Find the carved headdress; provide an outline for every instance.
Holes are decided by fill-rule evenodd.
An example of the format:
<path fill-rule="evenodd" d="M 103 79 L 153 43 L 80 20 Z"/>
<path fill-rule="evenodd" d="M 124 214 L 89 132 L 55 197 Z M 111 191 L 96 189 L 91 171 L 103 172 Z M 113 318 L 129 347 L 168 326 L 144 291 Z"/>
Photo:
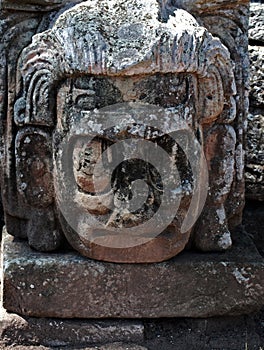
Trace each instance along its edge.
<path fill-rule="evenodd" d="M 54 87 L 58 81 L 69 76 L 76 76 L 85 74 L 100 75 L 128 75 L 166 73 L 189 73 L 197 75 L 199 83 L 206 86 L 201 91 L 199 98 L 203 113 L 200 117 L 206 122 L 213 120 L 223 111 L 224 104 L 230 107 L 232 97 L 235 93 L 235 87 L 232 63 L 228 51 L 218 38 L 213 37 L 205 28 L 200 26 L 194 18 L 184 10 L 178 9 L 164 22 L 159 21 L 159 7 L 156 1 L 106 1 L 86 1 L 64 12 L 57 20 L 51 29 L 45 32 L 34 36 L 32 44 L 25 49 L 22 53 L 19 64 L 21 75 L 18 93 L 23 90 L 23 95 L 17 101 L 15 111 L 15 120 L 19 125 L 28 124 L 53 125 L 53 114 L 50 107 Z M 118 17 L 120 6 L 128 7 L 134 18 Z M 111 14 L 115 13 L 116 17 L 114 22 L 109 18 L 107 8 L 111 6 Z M 233 119 L 229 114 L 228 118 Z"/>

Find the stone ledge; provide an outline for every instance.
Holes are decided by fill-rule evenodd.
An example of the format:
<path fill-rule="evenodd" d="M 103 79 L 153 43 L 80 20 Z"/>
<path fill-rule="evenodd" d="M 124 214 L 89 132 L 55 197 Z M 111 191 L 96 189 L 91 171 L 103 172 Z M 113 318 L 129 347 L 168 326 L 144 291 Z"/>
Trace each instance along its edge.
<path fill-rule="evenodd" d="M 108 344 L 104 346 L 98 346 L 92 347 L 86 348 L 88 347 L 83 348 L 79 348 L 79 350 L 149 350 L 146 348 L 141 346 L 135 345 L 131 345 L 118 343 L 114 343 L 112 344 Z M 2 345 L 5 347 L 1 348 L 3 350 L 50 350 L 55 349 L 53 350 L 58 350 L 58 348 L 54 348 L 39 346 L 9 346 L 11 347 Z M 72 350 L 72 347 L 71 349 L 67 348 L 63 348 L 66 350 Z"/>
<path fill-rule="evenodd" d="M 226 253 L 202 254 L 186 252 L 164 263 L 152 264 L 117 264 L 94 261 L 80 256 L 76 253 L 58 254 L 44 254 L 31 250 L 26 242 L 15 240 L 4 232 L 3 247 L 3 300 L 4 306 L 8 311 L 27 316 L 63 318 L 145 318 L 172 317 L 207 317 L 219 315 L 236 315 L 256 311 L 260 309 L 264 303 L 264 261 L 249 238 L 239 233 L 239 238 L 235 238 L 234 247 Z"/>
<path fill-rule="evenodd" d="M 135 344 L 127 344 L 118 342 L 118 343 L 105 344 L 105 345 L 100 346 L 86 347 L 82 347 L 74 348 L 75 350 L 79 349 L 80 350 L 149 350 L 145 347 L 143 347 Z M 55 347 L 48 347 L 40 345 L 40 346 L 34 346 L 13 345 L 8 346 L 1 342 L 0 341 L 1 350 L 63 350 L 73 350 L 73 348 L 65 347 L 61 348 Z"/>
<path fill-rule="evenodd" d="M 128 345 L 123 345 L 120 343 L 142 343 L 144 340 L 144 328 L 143 323 L 139 321 L 113 320 L 102 320 L 98 321 L 92 320 L 74 320 L 56 319 L 42 318 L 24 317 L 14 314 L 7 313 L 2 309 L 0 313 L 2 313 L 2 319 L 0 323 L 0 349 L 15 345 L 22 346 L 34 346 L 37 350 L 39 345 L 51 347 L 64 347 L 73 346 L 76 348 L 91 346 L 97 344 L 96 349 L 101 350 L 115 349 L 116 350 L 126 349 L 130 350 L 144 350 L 144 348 Z M 115 343 L 116 348 L 110 344 Z M 109 344 L 104 346 L 101 344 Z"/>

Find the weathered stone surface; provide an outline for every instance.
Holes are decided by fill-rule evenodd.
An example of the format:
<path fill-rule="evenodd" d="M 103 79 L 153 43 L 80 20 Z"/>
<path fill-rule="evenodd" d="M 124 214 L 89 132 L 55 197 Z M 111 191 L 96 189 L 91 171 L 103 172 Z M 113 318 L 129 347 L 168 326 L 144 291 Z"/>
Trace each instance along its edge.
<path fill-rule="evenodd" d="M 248 202 L 245 208 L 243 218 L 243 223 L 245 230 L 249 233 L 261 255 L 264 257 L 264 237 L 263 233 L 264 221 L 264 202 L 262 201 L 248 201 Z"/>
<path fill-rule="evenodd" d="M 145 343 L 149 350 L 173 350 L 177 349 L 184 350 L 221 350 L 248 349 L 261 350 L 264 343 L 264 314 L 262 312 L 258 314 L 247 315 L 235 317 L 222 317 L 194 319 L 178 319 L 148 320 L 145 324 L 146 330 L 145 332 L 147 341 Z"/>
<path fill-rule="evenodd" d="M 17 1 L 3 0 L 1 16 L 2 51 L 1 99 L 6 107 L 1 109 L 3 156 L 3 177 L 2 182 L 7 231 L 17 237 L 27 237 L 31 247 L 41 251 L 55 250 L 62 244 L 65 235 L 72 246 L 84 255 L 101 260 L 119 262 L 152 262 L 166 260 L 184 249 L 191 234 L 195 246 L 203 251 L 226 250 L 232 245 L 230 229 L 240 222 L 244 202 L 243 157 L 243 133 L 247 102 L 245 91 L 248 67 L 246 37 L 247 1 L 168 1 L 114 0 L 109 7 L 108 1 L 74 1 L 67 6 L 65 1 Z M 169 168 L 164 179 L 148 160 L 149 155 L 159 152 L 148 152 L 144 165 L 134 159 L 142 159 L 140 151 L 133 152 L 130 144 L 130 157 L 134 160 L 108 173 L 117 154 L 111 154 L 111 146 L 121 143 L 125 137 L 149 141 L 165 151 L 169 156 Z M 168 121 L 172 128 L 182 134 L 188 129 L 205 154 L 206 159 L 190 147 L 187 140 L 183 146 L 165 135 L 173 129 L 160 130 Z M 145 182 L 148 191 L 137 190 L 140 204 L 146 192 L 146 201 L 134 210 L 130 202 L 135 201 L 133 187 L 136 182 Z M 108 130 L 93 117 L 103 108 L 108 108 L 104 120 L 112 123 L 113 130 Z M 171 185 L 168 204 L 164 198 L 167 184 L 177 177 L 173 167 L 179 168 L 180 183 Z M 168 211 L 179 202 L 177 214 L 163 228 L 162 223 L 169 217 Z M 118 103 L 130 105 L 121 121 L 116 119 L 119 110 Z M 153 106 L 163 109 L 163 115 L 149 114 Z M 208 188 L 206 206 L 195 230 L 194 225 L 204 205 Z M 138 104 L 145 109 L 145 119 L 138 116 Z M 73 138 L 91 137 L 95 140 L 74 142 Z M 101 156 L 104 160 L 99 172 L 94 172 Z M 194 156 L 199 168 L 195 173 L 191 160 Z M 152 118 L 159 121 L 154 129 L 149 125 Z M 180 128 L 176 120 L 184 122 L 188 128 Z M 23 11 L 27 14 L 22 21 L 19 11 Z M 150 222 L 152 217 L 158 218 L 153 226 Z M 209 169 L 209 187 L 207 183 L 207 164 Z M 71 214 L 74 218 L 74 224 L 68 219 Z M 67 206 L 63 193 L 67 192 Z M 17 30 L 23 33 L 21 40 Z M 166 208 L 159 209 L 166 202 Z"/>
<path fill-rule="evenodd" d="M 132 345 L 126 344 L 114 343 L 116 344 L 111 344 L 104 346 L 98 348 L 98 350 L 147 350 L 147 348 L 137 345 Z M 88 348 L 87 350 L 89 350 Z M 90 350 L 92 350 L 91 348 Z"/>
<path fill-rule="evenodd" d="M 145 347 L 137 345 L 133 345 L 118 343 L 114 343 L 112 344 L 105 345 L 101 346 L 87 347 L 78 348 L 81 350 L 149 350 Z M 59 350 L 57 349 L 64 350 L 69 350 L 73 349 L 63 347 L 63 348 L 54 347 L 34 346 L 20 346 L 22 345 L 16 346 L 6 346 L 3 344 L 1 349 L 4 350 L 55 350 Z"/>
<path fill-rule="evenodd" d="M 264 345 L 264 311 L 254 314 L 240 316 L 201 318 L 191 318 L 153 319 L 143 320 L 144 326 L 144 341 L 140 344 L 151 350 L 173 350 L 177 349 L 186 350 L 195 350 L 199 349 L 206 350 L 212 350 L 212 348 L 222 350 L 223 348 L 227 350 L 241 349 L 245 349 L 246 345 L 250 349 L 254 349 L 258 350 Z M 262 229 L 264 225 L 264 205 L 260 202 L 256 203 L 246 204 L 246 209 L 244 217 L 244 224 L 247 232 L 254 237 L 255 242 L 264 257 L 264 249 Z M 1 350 L 64 350 L 73 350 L 73 346 L 55 348 L 51 347 L 23 345 L 5 345 L 0 342 L 0 346 Z M 10 328 L 9 337 L 5 337 L 6 343 L 14 343 L 17 332 L 14 324 L 11 330 Z M 82 320 L 82 322 L 89 322 L 89 320 Z"/>
<path fill-rule="evenodd" d="M 250 107 L 253 108 L 259 107 L 264 108 L 264 91 L 263 87 L 264 73 L 264 45 L 262 46 L 249 46 L 250 68 Z M 264 10 L 264 4 L 263 7 Z"/>
<path fill-rule="evenodd" d="M 3 246 L 4 255 L 3 288 L 4 307 L 9 311 L 29 316 L 71 318 L 102 318 L 175 317 L 206 317 L 206 316 L 248 313 L 261 308 L 264 301 L 264 261 L 248 238 L 240 234 L 234 240 L 234 248 L 227 253 L 203 254 L 196 254 L 192 252 L 186 252 L 175 258 L 163 263 L 134 265 L 130 264 L 119 264 L 96 262 L 77 255 L 73 253 L 63 254 L 44 254 L 31 250 L 25 242 L 15 241 L 9 235 L 5 236 Z"/>
<path fill-rule="evenodd" d="M 98 345 L 118 342 L 133 343 L 142 343 L 144 340 L 144 325 L 139 321 L 124 321 L 104 320 L 100 321 L 86 320 L 69 320 L 42 318 L 21 317 L 15 314 L 11 314 L 4 312 L 2 316 L 0 334 L 0 341 L 6 346 L 14 344 L 19 345 L 39 345 L 55 347 L 83 347 L 94 344 Z M 116 347 L 121 349 L 121 344 Z M 140 346 L 138 349 L 141 350 Z"/>
<path fill-rule="evenodd" d="M 69 4 L 67 0 L 44 0 L 46 1 L 40 0 L 25 0 L 21 1 L 11 0 L 2 0 L 0 5 L 0 9 L 5 10 L 29 11 L 34 11 L 38 12 L 43 11 L 45 12 L 54 10 L 59 9 Z M 73 4 L 81 2 L 83 0 L 71 0 L 70 4 Z"/>
<path fill-rule="evenodd" d="M 247 162 L 245 172 L 246 183 L 247 189 L 247 198 L 252 199 L 263 201 L 264 199 L 264 114 L 257 114 L 249 113 L 248 120 L 247 143 L 247 147 L 246 158 Z"/>
<path fill-rule="evenodd" d="M 252 1 L 250 5 L 250 11 L 249 32 L 249 40 L 259 41 L 259 46 L 262 42 L 264 45 L 264 5 L 262 4 L 260 0 L 259 3 Z"/>
<path fill-rule="evenodd" d="M 246 178 L 246 196 L 250 199 L 264 201 L 264 28 L 264 4 L 258 3 L 252 3 L 250 8 L 251 12 L 249 30 L 249 35 L 250 81 L 250 92 L 249 96 L 250 108 L 250 112 L 247 119 L 248 125 L 247 136 L 246 159 L 245 180 Z"/>

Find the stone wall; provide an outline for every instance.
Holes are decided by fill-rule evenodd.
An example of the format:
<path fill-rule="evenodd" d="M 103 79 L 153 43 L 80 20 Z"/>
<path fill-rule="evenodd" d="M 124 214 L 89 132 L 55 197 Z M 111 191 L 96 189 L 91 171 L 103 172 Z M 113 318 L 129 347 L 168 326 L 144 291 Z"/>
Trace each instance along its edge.
<path fill-rule="evenodd" d="M 251 72 L 250 83 L 250 105 L 248 119 L 247 146 L 246 161 L 247 161 L 245 174 L 246 178 L 246 194 L 248 199 L 258 200 L 263 201 L 264 199 L 264 4 L 261 4 L 261 1 L 257 2 L 251 2 L 251 12 L 249 30 L 249 51 Z"/>

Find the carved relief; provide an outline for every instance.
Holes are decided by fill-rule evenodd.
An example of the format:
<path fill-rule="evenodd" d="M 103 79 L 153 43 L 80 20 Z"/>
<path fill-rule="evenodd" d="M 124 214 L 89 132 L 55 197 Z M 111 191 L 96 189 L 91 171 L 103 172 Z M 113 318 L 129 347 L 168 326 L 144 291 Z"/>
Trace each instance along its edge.
<path fill-rule="evenodd" d="M 107 1 L 86 1 L 63 12 L 49 30 L 34 36 L 31 44 L 24 48 L 18 60 L 16 83 L 16 97 L 13 101 L 12 119 L 16 125 L 12 136 L 15 140 L 15 156 L 10 162 L 15 162 L 16 174 L 6 174 L 7 182 L 11 180 L 14 191 L 18 197 L 19 210 L 11 208 L 7 197 L 5 207 L 8 232 L 18 236 L 27 236 L 32 247 L 41 250 L 54 250 L 61 244 L 64 234 L 73 247 L 88 257 L 119 262 L 150 262 L 168 259 L 183 250 L 191 237 L 195 246 L 203 250 L 225 250 L 232 245 L 229 225 L 238 212 L 230 213 L 230 198 L 234 197 L 234 187 L 242 171 L 237 165 L 242 154 L 235 123 L 237 114 L 235 97 L 237 93 L 233 65 L 228 49 L 190 14 L 167 3 L 161 8 L 156 0 L 144 2 L 137 0 L 129 2 L 118 0 L 110 8 Z M 114 245 L 115 236 L 113 228 L 125 234 L 127 229 L 136 228 L 151 219 L 161 206 L 163 189 L 170 177 L 162 184 L 159 172 L 150 163 L 140 160 L 150 157 L 152 152 L 144 152 L 144 147 L 129 150 L 131 159 L 118 164 L 113 146 L 128 138 L 148 142 L 161 148 L 167 153 L 169 162 L 178 169 L 182 200 L 176 215 L 162 232 L 152 239 L 144 240 L 156 230 L 151 225 L 147 226 L 137 245 L 124 247 L 119 236 L 120 246 Z M 184 134 L 188 128 L 196 135 L 204 151 L 209 172 L 209 190 L 204 210 L 195 227 L 188 227 L 185 232 L 180 231 L 186 216 L 193 209 L 191 198 L 195 191 L 190 166 L 185 152 L 169 135 L 170 127 Z M 140 205 L 133 207 L 133 183 L 141 179 L 147 186 L 147 190 L 138 191 Z M 151 127 L 145 123 L 146 118 L 150 119 L 154 116 L 159 120 L 160 128 Z M 69 205 L 67 210 L 75 224 L 68 221 L 66 213 L 61 210 L 61 204 L 66 198 Z M 88 212 L 100 223 L 85 219 Z M 99 128 L 106 119 L 110 123 L 108 128 Z M 160 107 L 165 117 L 155 111 Z M 13 229 L 18 220 L 20 229 Z M 58 191 L 58 182 L 61 187 L 64 192 Z M 97 179 L 93 177 L 96 168 Z"/>

